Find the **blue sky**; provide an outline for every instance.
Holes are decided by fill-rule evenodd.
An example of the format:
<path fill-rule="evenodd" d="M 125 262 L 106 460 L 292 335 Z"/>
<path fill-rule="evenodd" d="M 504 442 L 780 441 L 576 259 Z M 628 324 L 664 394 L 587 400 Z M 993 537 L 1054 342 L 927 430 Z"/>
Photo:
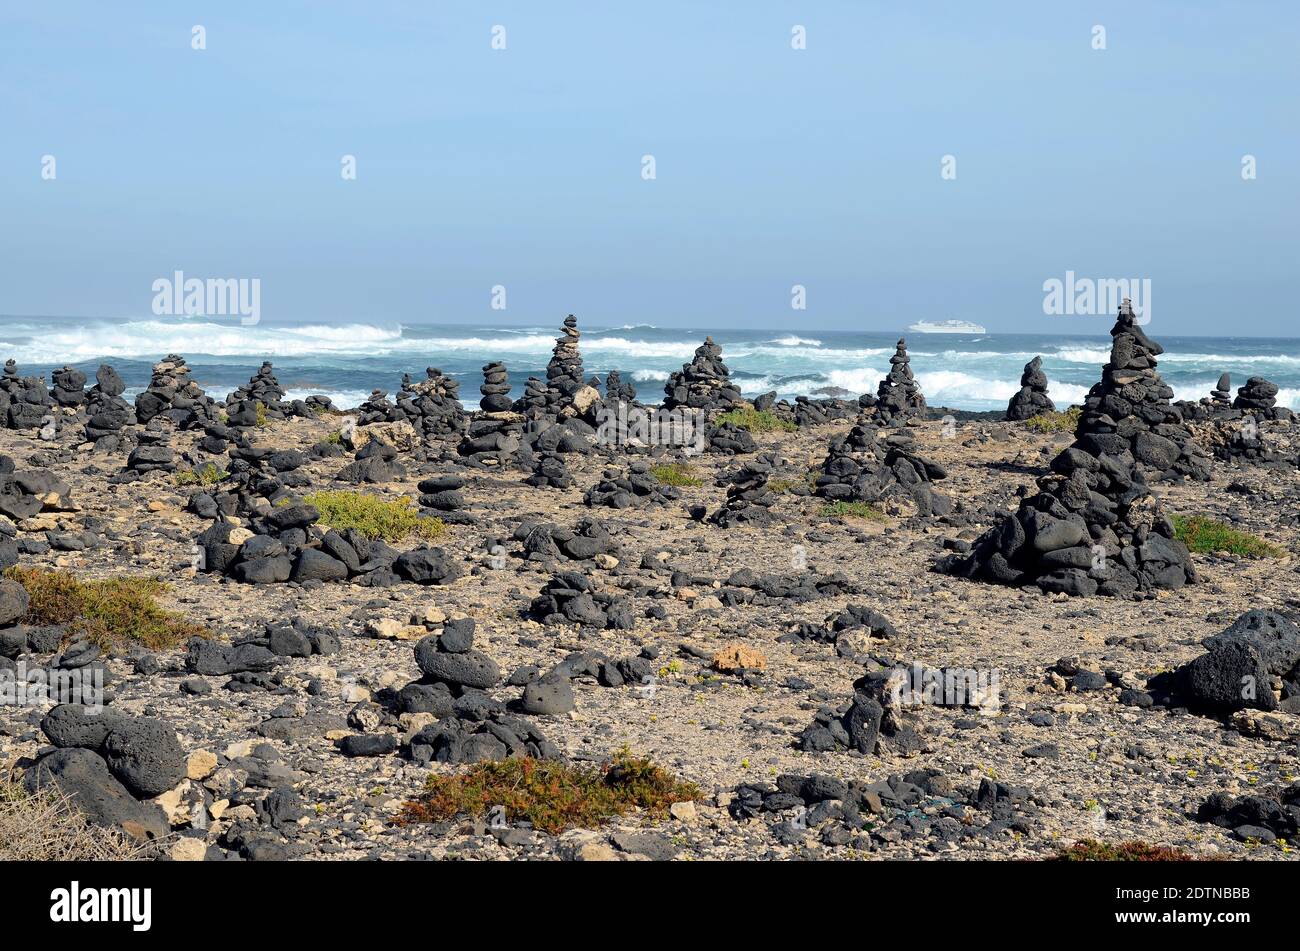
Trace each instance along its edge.
<path fill-rule="evenodd" d="M 978 320 L 993 331 L 1105 332 L 1103 318 L 1044 316 L 1042 282 L 1071 270 L 1087 278 L 1151 278 L 1155 327 L 1168 334 L 1296 335 L 1294 293 L 1300 214 L 1300 7 L 1291 3 L 1103 2 L 964 3 L 763 2 L 617 4 L 554 2 L 5 4 L 0 15 L 0 314 L 148 315 L 154 280 L 181 268 L 189 277 L 260 277 L 265 319 L 548 324 L 570 311 L 588 323 L 871 330 L 915 318 Z M 790 309 L 791 285 L 807 287 L 807 310 Z M 356 155 L 357 180 L 340 177 L 342 155 Z M 492 286 L 506 286 L 507 310 L 490 309 Z M 794 24 L 807 27 L 807 50 L 790 49 Z M 206 50 L 191 49 L 192 25 L 206 27 Z M 41 179 L 42 155 L 55 156 L 57 179 Z M 942 156 L 956 156 L 956 180 L 940 177 Z M 493 25 L 505 26 L 507 49 L 491 49 Z M 655 156 L 657 179 L 642 179 L 642 155 Z M 1257 179 L 1242 180 L 1241 160 L 1255 155 Z M 1093 25 L 1106 27 L 1106 50 L 1092 49 Z"/>

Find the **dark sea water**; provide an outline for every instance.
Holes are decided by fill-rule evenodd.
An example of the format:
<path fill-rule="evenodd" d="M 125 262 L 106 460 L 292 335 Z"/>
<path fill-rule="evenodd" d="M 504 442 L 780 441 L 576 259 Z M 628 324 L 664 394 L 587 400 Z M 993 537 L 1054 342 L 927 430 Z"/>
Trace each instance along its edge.
<path fill-rule="evenodd" d="M 542 376 L 559 327 L 446 326 L 408 322 L 340 324 L 266 322 L 242 327 L 237 319 L 151 317 L 139 319 L 0 318 L 0 359 L 15 358 L 23 375 L 45 374 L 67 363 L 92 374 L 103 361 L 115 366 L 133 392 L 147 385 L 151 364 L 172 351 L 187 358 L 200 385 L 220 399 L 248 380 L 264 359 L 273 361 L 278 378 L 293 399 L 317 392 L 330 396 L 338 407 L 355 407 L 376 387 L 395 393 L 405 372 L 419 379 L 430 365 L 462 380 L 461 399 L 476 404 L 483 363 L 503 360 L 518 396 L 528 376 Z M 722 346 L 725 360 L 746 396 L 774 390 L 781 396 L 854 396 L 875 390 L 901 332 L 809 332 L 797 335 L 779 331 L 637 326 L 579 326 L 587 376 L 615 369 L 634 382 L 643 401 L 658 402 L 669 373 L 688 361 L 707 333 Z M 1042 355 L 1053 399 L 1061 406 L 1080 401 L 1097 378 L 1110 349 L 1107 335 L 982 334 L 908 334 L 912 367 L 930 404 L 973 410 L 1001 409 L 1016 390 L 1023 365 L 1035 355 Z M 1223 371 L 1232 373 L 1234 389 L 1252 375 L 1264 376 L 1282 387 L 1279 402 L 1300 410 L 1300 339 L 1164 336 L 1153 334 L 1166 349 L 1158 368 L 1179 399 L 1205 396 Z"/>

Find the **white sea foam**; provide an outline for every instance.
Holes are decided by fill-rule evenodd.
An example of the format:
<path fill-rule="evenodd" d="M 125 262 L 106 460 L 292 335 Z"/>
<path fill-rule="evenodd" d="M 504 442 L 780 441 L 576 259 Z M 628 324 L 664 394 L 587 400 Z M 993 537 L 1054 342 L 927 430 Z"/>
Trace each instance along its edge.
<path fill-rule="evenodd" d="M 803 338 L 793 335 L 787 335 L 766 342 L 786 347 L 803 346 L 820 347 L 822 342 L 820 340 L 809 338 Z"/>

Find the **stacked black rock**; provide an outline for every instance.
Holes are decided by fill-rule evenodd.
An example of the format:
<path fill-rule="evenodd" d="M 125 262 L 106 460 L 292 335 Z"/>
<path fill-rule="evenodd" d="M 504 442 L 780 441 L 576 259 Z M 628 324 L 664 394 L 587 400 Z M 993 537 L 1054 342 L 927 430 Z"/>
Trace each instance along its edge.
<path fill-rule="evenodd" d="M 139 443 L 129 454 L 126 463 L 126 473 L 136 477 L 157 471 L 171 473 L 177 470 L 175 455 L 169 445 L 167 431 L 159 427 L 158 422 L 153 422 L 138 434 Z"/>
<path fill-rule="evenodd" d="M 952 511 L 952 501 L 934 490 L 931 483 L 948 477 L 944 467 L 914 452 L 912 435 L 904 430 L 885 430 L 861 421 L 845 435 L 832 440 L 827 457 L 815 482 L 815 494 L 830 501 L 856 501 L 874 504 L 891 500 L 910 502 L 920 516 L 947 515 Z"/>
<path fill-rule="evenodd" d="M 494 362 L 483 367 L 484 381 L 480 388 L 482 395 L 480 406 L 483 412 L 471 421 L 457 449 L 458 453 L 471 465 L 493 467 L 506 465 L 520 449 L 522 430 L 522 417 L 510 411 L 508 373 L 504 363 Z"/>
<path fill-rule="evenodd" d="M 584 496 L 585 503 L 589 506 L 606 506 L 617 509 L 629 508 L 644 504 L 655 504 L 666 505 L 681 498 L 681 490 L 675 486 L 663 484 L 655 475 L 649 462 L 638 461 L 630 464 L 625 474 L 616 469 L 605 470 L 600 481 L 590 488 Z"/>
<path fill-rule="evenodd" d="M 129 443 L 122 433 L 123 428 L 136 421 L 134 410 L 121 395 L 125 389 L 125 383 L 111 366 L 105 364 L 100 366 L 96 374 L 96 383 L 87 393 L 86 405 L 87 423 L 85 429 L 86 440 L 93 442 L 96 451 L 113 452 L 125 447 Z"/>
<path fill-rule="evenodd" d="M 9 428 L 22 430 L 39 428 L 47 422 L 54 403 L 43 378 L 38 376 L 20 377 L 15 360 L 6 361 L 0 381 L 0 409 L 4 410 L 4 422 Z"/>
<path fill-rule="evenodd" d="M 637 394 L 634 385 L 629 381 L 624 381 L 617 370 L 609 370 L 604 381 L 606 403 L 614 404 L 620 402 L 635 403 Z"/>
<path fill-rule="evenodd" d="M 778 404 L 772 404 L 771 409 L 778 418 L 787 418 L 801 428 L 823 425 L 834 421 L 853 417 L 860 411 L 856 401 L 850 401 L 838 398 L 813 399 L 807 396 L 797 396 L 792 408 L 785 400 Z M 755 409 L 761 408 L 756 400 Z"/>
<path fill-rule="evenodd" d="M 1232 405 L 1231 390 L 1231 375 L 1226 371 L 1219 378 L 1215 387 L 1210 393 L 1209 400 L 1213 408 L 1228 409 Z"/>
<path fill-rule="evenodd" d="M 484 382 L 480 387 L 481 395 L 480 406 L 484 412 L 504 412 L 510 410 L 512 405 L 508 395 L 511 389 L 508 379 L 508 371 L 504 364 L 496 361 L 483 367 Z"/>
<path fill-rule="evenodd" d="M 144 424 L 161 415 L 166 415 L 180 428 L 201 427 L 217 420 L 215 403 L 190 376 L 190 369 L 181 355 L 171 354 L 153 366 L 150 384 L 146 390 L 137 395 L 135 405 L 137 422 Z"/>
<path fill-rule="evenodd" d="M 531 604 L 530 613 L 535 619 L 547 625 L 577 625 L 601 630 L 610 629 L 628 630 L 634 626 L 635 618 L 632 607 L 627 598 L 598 591 L 587 576 L 575 571 L 563 571 L 554 575 Z"/>
<path fill-rule="evenodd" d="M 673 373 L 665 385 L 665 396 L 663 407 L 667 409 L 682 407 L 696 409 L 728 411 L 744 403 L 740 391 L 730 380 L 730 371 L 722 359 L 722 348 L 709 336 L 696 351 L 691 362 L 684 364 L 681 370 Z"/>
<path fill-rule="evenodd" d="M 422 480 L 417 484 L 417 489 L 421 493 L 418 499 L 420 505 L 433 511 L 436 516 L 450 523 L 473 523 L 473 518 L 470 514 L 460 511 L 466 506 L 466 501 L 461 491 L 467 482 L 461 476 L 448 474 L 429 477 Z"/>
<path fill-rule="evenodd" d="M 950 555 L 938 562 L 937 570 L 967 578 L 1009 585 L 1035 585 L 1048 592 L 1129 597 L 1156 589 L 1176 589 L 1196 578 L 1186 546 L 1175 538 L 1174 528 L 1145 482 L 1138 459 L 1153 459 L 1153 449 L 1163 452 L 1166 469 L 1180 459 L 1178 446 L 1168 436 L 1179 413 L 1168 403 L 1169 389 L 1156 373 L 1154 358 L 1162 349 L 1143 334 L 1126 302 L 1112 331 L 1112 352 L 1101 382 L 1090 393 L 1073 444 L 1053 460 L 1050 474 L 1038 480 L 1039 494 L 1022 501 L 1018 510 L 974 543 L 969 554 Z"/>
<path fill-rule="evenodd" d="M 440 548 L 418 548 L 401 552 L 379 540 L 373 540 L 352 529 L 340 532 L 315 525 L 321 515 L 315 507 L 288 497 L 288 504 L 255 506 L 246 517 L 249 527 L 244 531 L 225 519 L 216 522 L 200 535 L 197 542 L 204 552 L 203 569 L 228 574 L 242 582 L 258 584 L 292 581 L 299 583 L 352 580 L 372 586 L 388 586 L 403 580 L 418 584 L 445 585 L 460 577 L 463 569 Z"/>
<path fill-rule="evenodd" d="M 722 473 L 718 478 L 718 483 L 728 486 L 723 506 L 709 517 L 709 522 L 724 528 L 740 525 L 766 526 L 771 524 L 773 519 L 770 509 L 777 501 L 777 496 L 768 485 L 772 473 L 779 463 L 774 453 L 766 453 L 732 470 Z"/>
<path fill-rule="evenodd" d="M 757 452 L 757 444 L 750 432 L 740 427 L 733 422 L 729 421 L 716 425 L 709 425 L 705 432 L 706 451 L 730 455 L 737 455 Z"/>
<path fill-rule="evenodd" d="M 561 334 L 558 338 L 546 370 L 546 377 L 548 392 L 548 413 L 557 417 L 565 413 L 566 409 L 572 406 L 575 395 L 585 386 L 583 365 L 578 346 L 580 337 L 575 316 L 570 314 L 564 320 Z"/>
<path fill-rule="evenodd" d="M 876 753 L 881 745 L 897 754 L 904 755 L 918 751 L 923 746 L 913 718 L 904 712 L 896 687 L 897 667 L 889 662 L 873 662 L 869 671 L 853 683 L 854 696 L 851 702 L 836 708 L 824 707 L 819 710 L 813 721 L 799 736 L 798 747 L 807 752 L 822 752 L 846 749 L 869 755 Z"/>
<path fill-rule="evenodd" d="M 1041 414 L 1055 411 L 1055 405 L 1047 394 L 1048 380 L 1042 369 L 1042 356 L 1035 356 L 1024 368 L 1020 383 L 1021 388 L 1011 399 L 1007 407 L 1006 419 L 1010 421 L 1022 421 Z"/>
<path fill-rule="evenodd" d="M 378 388 L 372 390 L 370 396 L 358 407 L 357 425 L 361 426 L 392 421 L 395 407 L 389 400 L 387 392 Z"/>
<path fill-rule="evenodd" d="M 41 512 L 75 512 L 78 508 L 72 497 L 72 488 L 48 469 L 27 469 L 19 473 L 11 456 L 0 456 L 0 513 L 17 522 Z"/>
<path fill-rule="evenodd" d="M 1125 299 L 1111 333 L 1113 340 L 1110 360 L 1103 369 L 1102 379 L 1089 390 L 1076 433 L 1076 444 L 1093 456 L 1117 456 L 1125 466 L 1134 459 L 1145 475 L 1157 480 L 1187 477 L 1203 480 L 1210 479 L 1209 462 L 1186 425 L 1182 409 L 1169 403 L 1173 392 L 1156 371 L 1156 358 L 1164 349 L 1144 333 L 1136 321 L 1130 302 Z"/>
<path fill-rule="evenodd" d="M 520 522 L 512 534 L 513 539 L 523 542 L 523 552 L 526 560 L 550 564 L 561 558 L 577 561 L 589 561 L 605 555 L 616 557 L 620 554 L 619 547 L 612 536 L 606 523 L 593 517 L 582 517 L 573 527 L 527 521 Z"/>
<path fill-rule="evenodd" d="M 542 380 L 536 377 L 529 377 L 526 382 L 524 392 L 520 399 L 515 403 L 513 409 L 531 420 L 539 419 L 547 415 L 550 403 L 547 386 Z"/>
<path fill-rule="evenodd" d="M 1240 387 L 1233 403 L 1233 408 L 1241 410 L 1263 412 L 1271 411 L 1276 406 L 1276 398 L 1279 391 L 1279 386 L 1261 377 L 1256 376 L 1249 378 L 1244 386 Z"/>
<path fill-rule="evenodd" d="M 890 357 L 891 368 L 886 377 L 882 379 L 878 387 L 875 403 L 877 417 L 883 422 L 889 423 L 923 414 L 926 405 L 924 396 L 910 369 L 910 358 L 907 352 L 905 339 L 900 339 L 896 346 L 896 353 Z"/>
<path fill-rule="evenodd" d="M 568 468 L 563 455 L 550 451 L 536 455 L 532 472 L 525 481 L 528 485 L 538 488 L 568 489 L 574 485 L 574 477 Z"/>
<path fill-rule="evenodd" d="M 257 425 L 260 419 L 277 420 L 295 417 L 311 418 L 314 414 L 305 401 L 299 400 L 284 402 L 285 392 L 276 378 L 271 362 L 266 360 L 249 382 L 228 396 L 226 402 L 227 422 L 231 427 L 247 428 Z"/>
<path fill-rule="evenodd" d="M 41 721 L 41 728 L 54 747 L 28 767 L 22 781 L 30 794 L 55 790 L 72 799 L 93 824 L 125 832 L 140 840 L 162 839 L 170 832 L 167 815 L 152 799 L 178 786 L 186 778 L 186 755 L 174 728 L 164 721 L 148 717 L 136 717 L 108 710 L 92 716 L 82 704 L 68 703 L 54 707 Z"/>
<path fill-rule="evenodd" d="M 466 416 L 459 399 L 459 382 L 443 373 L 439 368 L 428 367 L 425 380 L 414 382 L 409 377 L 404 377 L 401 389 L 396 399 L 395 415 L 406 420 L 427 439 L 442 440 L 459 435 L 465 427 Z"/>
<path fill-rule="evenodd" d="M 86 395 L 84 390 L 87 378 L 85 373 L 72 367 L 65 366 L 60 369 L 52 372 L 51 377 L 53 388 L 52 396 L 59 406 L 70 408 L 80 407 L 85 401 Z"/>

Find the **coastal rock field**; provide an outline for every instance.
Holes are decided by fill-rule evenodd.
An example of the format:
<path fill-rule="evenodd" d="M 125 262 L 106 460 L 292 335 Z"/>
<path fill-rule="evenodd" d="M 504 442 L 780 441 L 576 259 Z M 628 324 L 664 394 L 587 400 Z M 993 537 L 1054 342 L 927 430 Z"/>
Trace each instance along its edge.
<path fill-rule="evenodd" d="M 1175 583 L 1117 586 L 1132 597 L 1083 596 L 938 572 L 1040 491 L 1039 481 L 1075 437 L 1060 413 L 1013 421 L 927 408 L 918 395 L 891 407 L 887 448 L 862 450 L 870 404 L 832 406 L 824 424 L 796 426 L 793 406 L 738 403 L 712 343 L 669 384 L 669 398 L 733 414 L 702 452 L 605 449 L 580 423 L 602 397 L 584 378 L 570 321 L 543 415 L 555 424 L 535 438 L 487 373 L 483 407 L 468 421 L 411 426 L 371 403 L 367 425 L 323 405 L 283 412 L 270 367 L 226 404 L 238 419 L 166 378 L 185 364 L 163 366 L 147 396 L 149 424 L 128 421 L 129 407 L 87 432 L 76 405 L 22 410 L 0 435 L 5 484 L 0 556 L 10 578 L 0 590 L 0 665 L 102 673 L 106 704 L 97 713 L 50 701 L 0 704 L 0 760 L 22 796 L 61 791 L 100 827 L 150 854 L 179 859 L 1044 859 L 1083 843 L 1166 847 L 1193 855 L 1287 861 L 1300 810 L 1297 582 L 1300 506 L 1289 419 L 1261 421 L 1272 465 L 1203 445 L 1209 476 L 1151 480 L 1162 515 L 1190 548 Z M 584 778 L 573 801 L 530 803 L 494 799 L 493 772 L 514 762 Z M 133 635 L 116 629 L 103 586 L 83 598 L 77 586 L 124 578 L 157 580 L 125 608 Z M 1187 525 L 1229 529 L 1239 541 L 1200 545 Z M 1145 527 L 1120 532 L 1123 548 L 1153 545 Z M 832 444 L 846 467 L 818 486 Z M 96 400 L 120 402 L 121 387 L 106 375 Z M 1255 614 L 1217 647 L 1203 643 L 1254 610 Z M 451 781 L 470 775 L 486 785 L 469 791 Z M 470 446 L 478 419 L 491 442 Z M 978 689 L 944 691 L 944 677 Z M 398 503 L 371 514 L 364 500 Z M 630 798 L 599 810 L 613 790 Z"/>

